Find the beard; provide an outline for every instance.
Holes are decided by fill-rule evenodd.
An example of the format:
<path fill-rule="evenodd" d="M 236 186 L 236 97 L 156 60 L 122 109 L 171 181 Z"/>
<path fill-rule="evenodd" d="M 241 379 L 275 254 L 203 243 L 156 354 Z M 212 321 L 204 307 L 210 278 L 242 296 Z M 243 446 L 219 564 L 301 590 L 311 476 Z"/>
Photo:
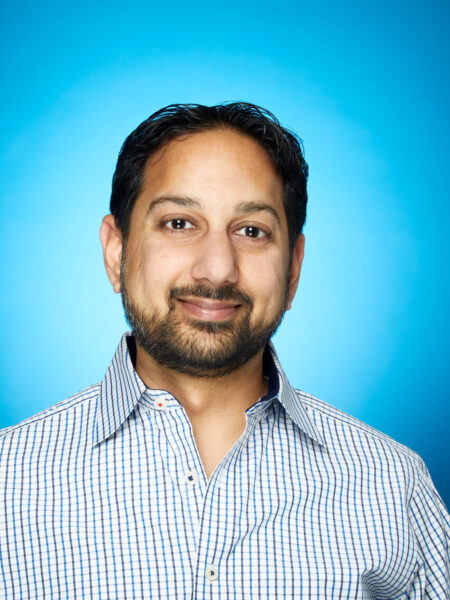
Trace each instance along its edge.
<path fill-rule="evenodd" d="M 280 324 L 286 309 L 288 297 L 288 283 L 287 281 L 283 302 L 278 312 L 272 320 L 251 324 L 253 305 L 253 299 L 232 285 L 224 286 L 216 289 L 200 284 L 172 288 L 169 292 L 167 300 L 168 310 L 166 314 L 150 313 L 136 304 L 127 289 L 124 255 L 122 259 L 121 279 L 122 301 L 127 321 L 132 329 L 137 343 L 159 364 L 193 377 L 214 378 L 228 375 L 241 367 L 266 346 Z M 235 302 L 240 305 L 239 313 L 232 321 L 210 322 L 187 317 L 176 310 L 176 298 L 188 296 Z"/>

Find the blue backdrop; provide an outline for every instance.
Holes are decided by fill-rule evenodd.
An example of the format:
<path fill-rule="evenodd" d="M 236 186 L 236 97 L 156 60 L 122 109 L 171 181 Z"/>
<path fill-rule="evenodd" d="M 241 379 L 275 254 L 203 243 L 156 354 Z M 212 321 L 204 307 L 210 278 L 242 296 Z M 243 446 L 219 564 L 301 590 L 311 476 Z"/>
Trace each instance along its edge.
<path fill-rule="evenodd" d="M 274 340 L 292 383 L 358 417 L 421 453 L 444 500 L 450 504 L 449 449 L 449 172 L 449 4 L 442 2 L 287 2 L 167 3 L 141 2 L 42 2 L 2 3 L 0 46 L 2 99 L 1 126 L 1 374 L 1 426 L 10 425 L 101 379 L 125 326 L 119 298 L 112 293 L 103 268 L 98 233 L 101 217 L 107 212 L 111 178 L 120 145 L 127 133 L 154 110 L 172 102 L 215 103 L 226 100 L 247 100 L 267 107 L 303 138 L 311 173 L 306 256 L 298 298 Z"/>

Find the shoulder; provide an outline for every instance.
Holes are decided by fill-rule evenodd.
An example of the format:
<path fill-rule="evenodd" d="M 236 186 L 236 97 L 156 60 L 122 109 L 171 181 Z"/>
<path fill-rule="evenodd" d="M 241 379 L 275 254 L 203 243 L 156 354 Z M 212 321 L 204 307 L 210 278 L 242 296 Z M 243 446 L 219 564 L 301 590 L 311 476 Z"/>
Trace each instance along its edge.
<path fill-rule="evenodd" d="M 308 415 L 322 435 L 326 442 L 327 447 L 346 460 L 358 460 L 363 463 L 381 467 L 390 466 L 399 471 L 403 470 L 409 476 L 429 474 L 421 457 L 411 449 L 371 426 L 318 398 L 299 390 L 295 390 L 298 398 Z"/>
<path fill-rule="evenodd" d="M 63 420 L 68 423 L 77 421 L 82 413 L 87 414 L 95 412 L 95 410 L 100 392 L 101 384 L 98 383 L 88 387 L 74 395 L 45 409 L 15 425 L 0 429 L 0 444 L 4 444 L 9 439 L 13 439 L 31 430 L 38 431 L 43 431 L 57 422 Z"/>

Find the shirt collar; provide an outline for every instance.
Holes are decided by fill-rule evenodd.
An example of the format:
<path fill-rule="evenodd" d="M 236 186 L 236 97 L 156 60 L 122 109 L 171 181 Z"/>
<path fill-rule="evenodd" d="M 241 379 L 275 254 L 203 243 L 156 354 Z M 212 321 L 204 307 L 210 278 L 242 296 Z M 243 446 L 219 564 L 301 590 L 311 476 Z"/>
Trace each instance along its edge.
<path fill-rule="evenodd" d="M 134 337 L 129 333 L 125 333 L 122 338 L 106 373 L 101 383 L 93 434 L 93 445 L 100 443 L 116 432 L 132 412 L 146 390 L 146 386 L 134 369 L 133 361 L 130 351 L 135 352 L 135 346 Z"/>
<path fill-rule="evenodd" d="M 109 367 L 101 383 L 93 434 L 93 445 L 100 443 L 115 433 L 134 410 L 147 388 L 135 370 L 134 366 L 135 344 L 134 337 L 129 333 L 125 333 L 121 340 Z M 267 373 L 269 380 L 269 393 L 264 399 L 277 396 L 280 403 L 293 421 L 303 432 L 321 445 L 325 446 L 324 440 L 309 416 L 296 392 L 289 382 L 281 366 L 273 345 L 269 343 L 268 348 L 269 352 L 265 353 L 267 361 Z"/>
<path fill-rule="evenodd" d="M 309 437 L 326 448 L 325 440 L 317 428 L 308 414 L 304 405 L 296 390 L 292 387 L 280 364 L 277 354 L 271 342 L 269 342 L 268 347 L 270 351 L 270 357 L 276 370 L 278 377 L 278 400 L 294 423 Z M 269 381 L 269 389 L 270 387 L 270 379 Z"/>

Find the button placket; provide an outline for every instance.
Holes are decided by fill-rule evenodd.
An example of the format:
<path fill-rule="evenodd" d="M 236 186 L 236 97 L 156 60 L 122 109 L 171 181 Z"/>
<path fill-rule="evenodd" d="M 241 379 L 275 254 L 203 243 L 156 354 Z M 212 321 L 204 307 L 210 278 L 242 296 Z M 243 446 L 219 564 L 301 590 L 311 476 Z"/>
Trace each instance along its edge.
<path fill-rule="evenodd" d="M 192 557 L 194 561 L 195 552 L 198 542 L 198 531 L 206 484 L 203 477 L 203 466 L 198 458 L 191 424 L 182 406 L 174 402 L 170 396 L 164 403 L 162 396 L 152 396 L 152 408 L 153 422 L 159 431 L 159 438 L 158 443 L 160 455 L 164 465 L 184 504 L 185 519 L 190 521 L 191 525 L 190 534 L 192 538 L 191 548 L 193 553 Z M 157 406 L 159 402 L 163 406 Z"/>

